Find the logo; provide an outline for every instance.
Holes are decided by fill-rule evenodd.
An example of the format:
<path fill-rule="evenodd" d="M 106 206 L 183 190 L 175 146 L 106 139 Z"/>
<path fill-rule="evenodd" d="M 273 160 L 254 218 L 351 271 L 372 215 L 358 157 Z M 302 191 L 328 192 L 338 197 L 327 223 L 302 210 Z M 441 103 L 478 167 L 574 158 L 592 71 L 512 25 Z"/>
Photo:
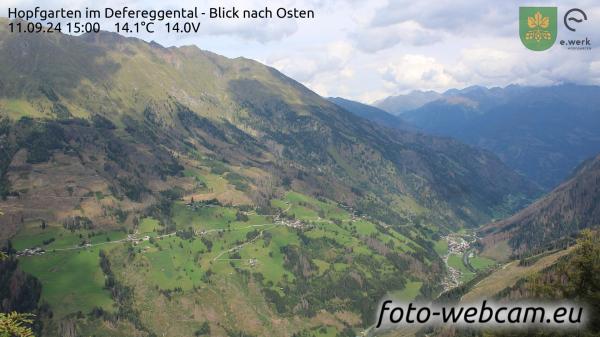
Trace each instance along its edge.
<path fill-rule="evenodd" d="M 519 7 L 519 30 L 520 38 L 525 47 L 531 50 L 538 51 L 542 51 L 551 47 L 556 40 L 557 34 L 557 7 Z"/>
<path fill-rule="evenodd" d="M 590 27 L 580 26 L 581 23 L 588 20 L 587 15 L 584 11 L 578 8 L 572 8 L 565 13 L 563 20 L 565 27 L 570 32 L 567 32 L 566 39 L 561 39 L 559 44 L 569 50 L 588 50 L 588 51 L 592 49 L 592 41 L 585 33 L 587 28 L 588 32 Z M 582 34 L 576 30 L 575 26 L 579 26 L 578 28 L 582 28 L 583 34 Z"/>
<path fill-rule="evenodd" d="M 585 20 L 587 20 L 587 16 L 585 12 L 582 10 L 577 8 L 573 8 L 566 12 L 564 16 L 564 23 L 565 27 L 571 31 L 575 32 L 577 30 L 574 28 L 570 25 L 574 23 L 572 22 L 580 23 Z M 580 15 L 575 14 L 575 13 L 579 13 Z M 578 17 L 582 17 L 583 19 L 578 18 Z"/>

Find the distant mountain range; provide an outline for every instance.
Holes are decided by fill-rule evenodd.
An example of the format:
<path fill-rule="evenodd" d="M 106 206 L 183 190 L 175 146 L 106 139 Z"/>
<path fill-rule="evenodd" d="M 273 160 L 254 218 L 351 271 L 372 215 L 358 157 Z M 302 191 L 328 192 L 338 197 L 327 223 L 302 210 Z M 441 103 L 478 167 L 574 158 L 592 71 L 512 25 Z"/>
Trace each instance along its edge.
<path fill-rule="evenodd" d="M 556 244 L 565 239 L 575 235 L 584 228 L 596 227 L 600 226 L 600 154 L 593 158 L 584 162 L 569 179 L 556 188 L 547 195 L 511 217 L 485 226 L 481 231 L 484 236 L 484 241 L 490 246 L 494 246 L 501 242 L 508 242 L 513 250 L 520 252 Z"/>
<path fill-rule="evenodd" d="M 378 103 L 378 106 L 393 114 L 402 111 L 403 119 L 428 133 L 453 137 L 465 142 L 494 152 L 507 164 L 548 190 L 560 183 L 582 160 L 600 152 L 600 87 L 567 84 L 550 87 L 526 87 L 513 85 L 502 88 L 487 88 L 476 86 L 460 90 L 452 89 L 438 95 L 437 99 L 432 98 L 436 96 L 430 93 L 416 92 L 408 95 L 391 97 Z M 390 106 L 389 102 L 415 101 L 425 96 L 433 99 L 411 110 L 396 106 Z M 415 105 L 408 104 L 409 109 Z"/>

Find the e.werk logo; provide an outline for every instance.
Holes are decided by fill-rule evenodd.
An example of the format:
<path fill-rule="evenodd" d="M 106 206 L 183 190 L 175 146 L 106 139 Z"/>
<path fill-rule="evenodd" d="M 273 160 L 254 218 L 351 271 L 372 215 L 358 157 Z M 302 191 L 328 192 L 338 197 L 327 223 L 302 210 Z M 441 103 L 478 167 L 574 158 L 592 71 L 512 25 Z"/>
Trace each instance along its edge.
<path fill-rule="evenodd" d="M 519 32 L 520 38 L 524 46 L 533 51 L 541 51 L 546 50 L 553 46 L 557 39 L 557 7 L 519 7 Z M 569 39 L 560 39 L 560 45 L 570 50 L 592 50 L 591 41 L 584 33 L 579 35 L 576 26 L 588 20 L 587 14 L 582 10 L 578 8 L 572 8 L 565 13 L 563 19 L 564 26 L 569 31 L 564 31 Z"/>
<path fill-rule="evenodd" d="M 588 19 L 586 13 L 582 10 L 578 8 L 574 8 L 567 11 L 564 16 L 563 20 L 565 27 L 570 31 L 569 34 L 574 34 L 570 32 L 577 32 L 576 26 L 582 23 Z M 560 40 L 560 45 L 570 50 L 591 50 L 592 47 L 590 38 L 586 36 L 575 36 L 578 37 L 574 39 Z"/>
<path fill-rule="evenodd" d="M 564 16 L 564 23 L 565 27 L 571 31 L 575 32 L 576 30 L 573 26 L 572 28 L 573 23 L 580 23 L 586 20 L 587 20 L 587 16 L 585 12 L 582 10 L 578 8 L 573 8 L 566 12 Z"/>
<path fill-rule="evenodd" d="M 528 49 L 536 51 L 542 51 L 550 48 L 556 40 L 557 34 L 557 7 L 520 7 L 519 12 L 519 30 L 521 41 Z"/>

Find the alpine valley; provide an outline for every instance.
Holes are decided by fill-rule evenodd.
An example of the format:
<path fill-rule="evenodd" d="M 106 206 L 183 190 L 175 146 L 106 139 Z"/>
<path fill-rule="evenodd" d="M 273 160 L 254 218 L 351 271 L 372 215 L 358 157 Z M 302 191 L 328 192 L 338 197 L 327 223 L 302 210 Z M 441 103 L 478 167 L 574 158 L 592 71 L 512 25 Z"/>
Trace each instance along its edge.
<path fill-rule="evenodd" d="M 353 336 L 371 334 L 377 304 L 383 297 L 430 300 L 482 279 L 513 259 L 548 254 L 543 248 L 575 250 L 571 239 L 583 228 L 597 223 L 598 188 L 591 190 L 583 186 L 597 178 L 597 159 L 583 164 L 570 181 L 531 205 L 543 193 L 538 184 L 503 163 L 495 154 L 451 138 L 429 135 L 378 109 L 342 100 L 328 101 L 274 69 L 245 58 L 229 59 L 192 46 L 174 48 L 106 32 L 76 36 L 57 34 L 8 34 L 6 20 L 0 20 L 0 241 L 3 254 L 0 263 L 0 312 L 32 313 L 35 336 Z M 545 230 L 558 219 L 572 224 L 558 232 Z M 357 109 L 380 117 L 376 122 L 355 115 Z"/>

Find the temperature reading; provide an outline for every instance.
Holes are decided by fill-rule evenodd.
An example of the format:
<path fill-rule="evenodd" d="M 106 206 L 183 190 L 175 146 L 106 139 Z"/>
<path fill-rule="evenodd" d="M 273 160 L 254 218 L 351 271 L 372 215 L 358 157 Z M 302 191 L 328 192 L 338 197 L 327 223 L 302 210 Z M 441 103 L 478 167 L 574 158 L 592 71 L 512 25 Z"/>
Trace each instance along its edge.
<path fill-rule="evenodd" d="M 141 21 L 143 22 L 138 22 L 131 24 L 127 22 L 123 23 L 115 23 L 115 28 L 117 33 L 138 33 L 142 32 L 151 33 L 155 33 L 153 28 L 154 22 L 147 22 Z"/>

